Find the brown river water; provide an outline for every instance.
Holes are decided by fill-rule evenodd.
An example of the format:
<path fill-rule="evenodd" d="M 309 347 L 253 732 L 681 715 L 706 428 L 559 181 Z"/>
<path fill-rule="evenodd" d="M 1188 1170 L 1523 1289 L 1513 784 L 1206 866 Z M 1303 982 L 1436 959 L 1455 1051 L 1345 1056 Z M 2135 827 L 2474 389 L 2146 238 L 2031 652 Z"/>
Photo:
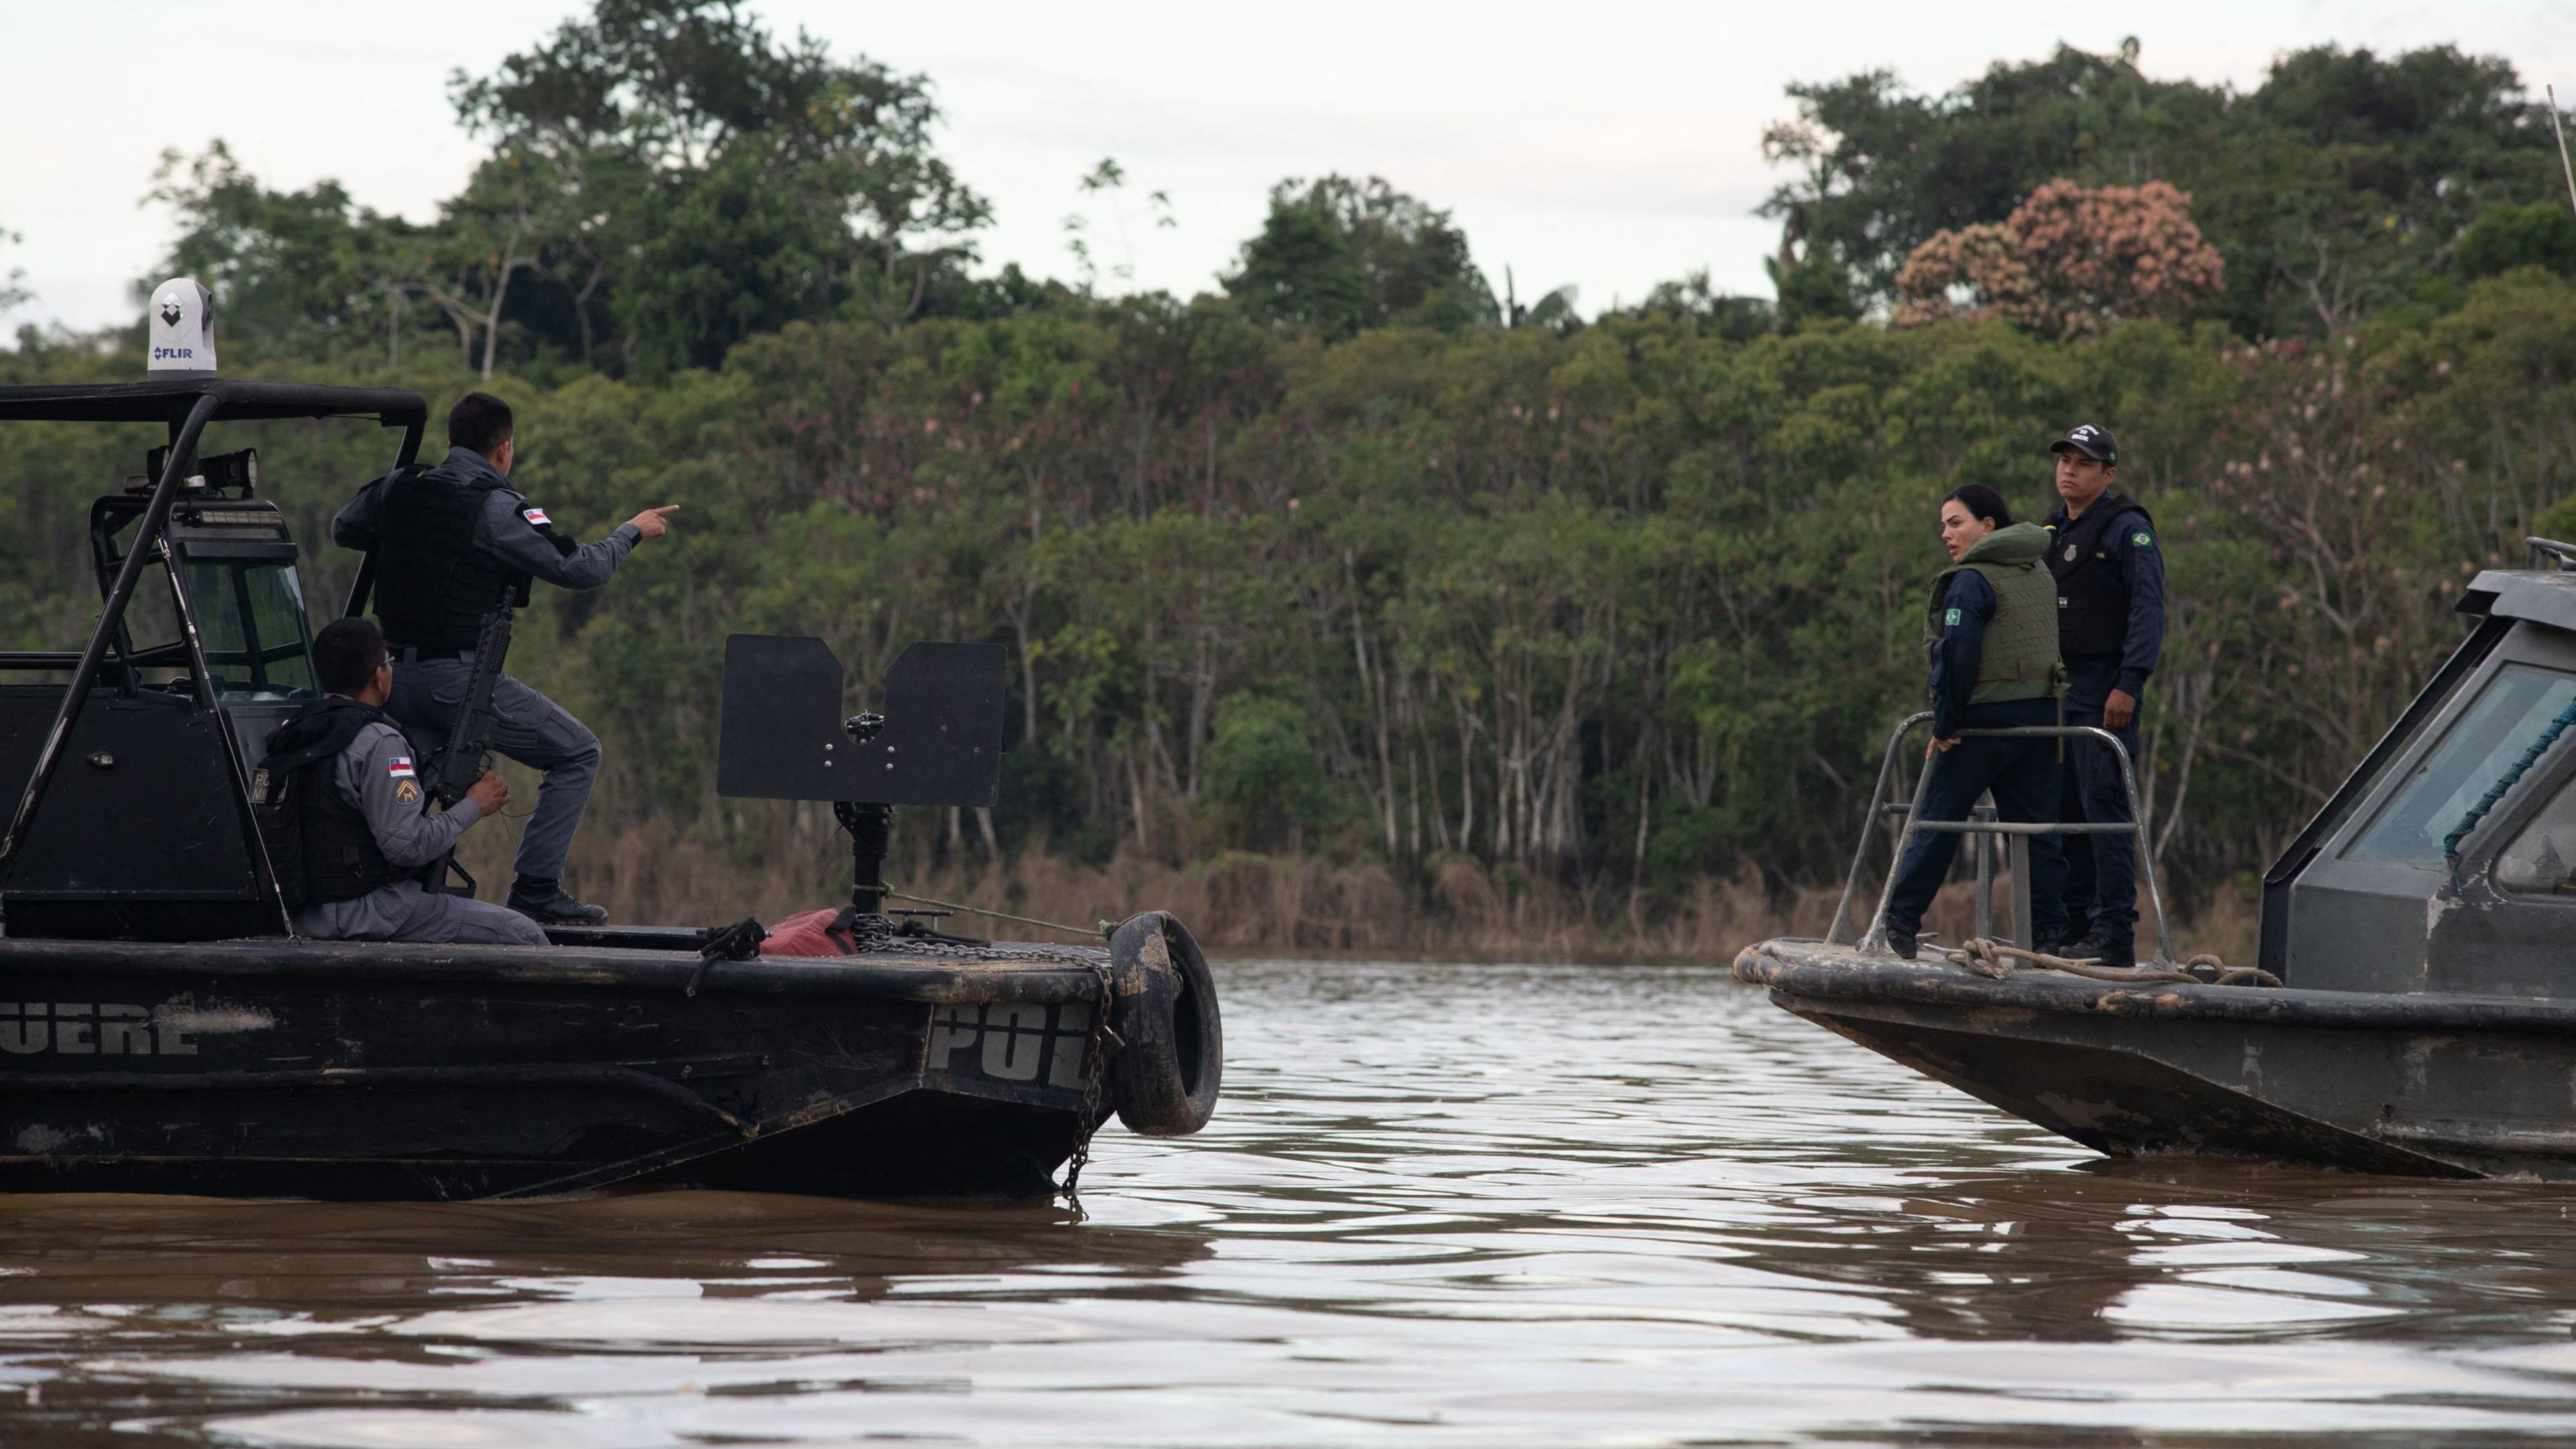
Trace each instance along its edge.
<path fill-rule="evenodd" d="M 694 1193 L 634 1193 L 530 1204 L 350 1206 L 94 1197 L 0 1199 L 0 1444 L 337 1446 L 990 1445 L 2273 1444 L 2495 1444 L 2576 1435 L 2576 1187 L 2407 1181 L 2228 1164 L 2108 1164 L 1790 1017 L 1719 970 L 1233 962 L 1220 964 L 1230 1058 L 1219 1118 L 1199 1137 L 1162 1143 L 1104 1131 L 1079 1220 L 1059 1206 L 937 1208 Z"/>

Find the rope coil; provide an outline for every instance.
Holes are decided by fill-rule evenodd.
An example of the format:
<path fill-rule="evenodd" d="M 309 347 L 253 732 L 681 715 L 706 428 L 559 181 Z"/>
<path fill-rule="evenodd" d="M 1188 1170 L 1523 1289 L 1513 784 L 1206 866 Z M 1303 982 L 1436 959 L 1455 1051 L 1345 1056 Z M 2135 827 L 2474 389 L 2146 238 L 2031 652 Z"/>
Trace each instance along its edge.
<path fill-rule="evenodd" d="M 2097 980 L 2124 983 L 2172 983 L 2232 986 L 2245 985 L 2278 988 L 2284 984 L 2276 975 L 2256 967 L 2231 967 L 2214 953 L 2198 953 L 2176 966 L 2109 967 L 2096 958 L 2073 958 L 2030 950 L 1976 936 L 1956 948 L 1938 948 L 1941 958 L 1993 979 L 2001 980 L 2013 973 L 2015 962 Z"/>

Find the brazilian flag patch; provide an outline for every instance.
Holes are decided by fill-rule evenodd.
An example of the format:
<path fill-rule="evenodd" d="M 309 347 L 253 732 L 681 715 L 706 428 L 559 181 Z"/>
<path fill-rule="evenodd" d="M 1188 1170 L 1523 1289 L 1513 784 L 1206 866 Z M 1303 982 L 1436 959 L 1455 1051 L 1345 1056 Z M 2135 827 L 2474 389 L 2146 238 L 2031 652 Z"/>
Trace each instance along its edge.
<path fill-rule="evenodd" d="M 2134 547 L 2153 547 L 2153 539 L 2150 532 L 2144 529 L 2133 532 L 2130 541 Z"/>
<path fill-rule="evenodd" d="M 1961 623 L 1961 610 L 1954 607 L 1946 610 L 1945 627 L 1955 627 Z"/>

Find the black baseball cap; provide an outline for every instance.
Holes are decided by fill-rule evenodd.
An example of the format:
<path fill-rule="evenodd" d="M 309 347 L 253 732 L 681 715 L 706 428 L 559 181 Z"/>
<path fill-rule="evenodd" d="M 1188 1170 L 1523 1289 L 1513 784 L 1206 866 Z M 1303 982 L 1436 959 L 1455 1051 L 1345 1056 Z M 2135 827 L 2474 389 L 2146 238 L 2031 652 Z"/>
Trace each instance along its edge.
<path fill-rule="evenodd" d="M 2058 453 L 2073 450 L 2111 466 L 2117 466 L 2118 454 L 2114 438 L 2108 431 L 2092 424 L 2080 424 L 2070 430 L 2065 437 L 2049 444 L 2049 452 Z"/>

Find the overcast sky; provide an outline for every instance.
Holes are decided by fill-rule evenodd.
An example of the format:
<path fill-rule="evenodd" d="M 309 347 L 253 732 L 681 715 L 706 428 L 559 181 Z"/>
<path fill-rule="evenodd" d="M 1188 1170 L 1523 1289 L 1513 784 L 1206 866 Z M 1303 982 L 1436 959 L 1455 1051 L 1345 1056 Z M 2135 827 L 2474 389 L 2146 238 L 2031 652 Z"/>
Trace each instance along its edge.
<path fill-rule="evenodd" d="M 2545 80 L 2576 94 L 2576 0 L 2351 0 L 2171 0 L 2152 6 L 1842 0 L 1764 5 L 1598 0 L 1586 5 L 1319 0 L 1289 6 L 1130 0 L 1083 6 L 1025 3 L 906 5 L 767 0 L 754 6 L 782 34 L 804 26 L 836 48 L 930 75 L 947 116 L 941 143 L 963 177 L 994 203 L 996 222 L 980 241 L 984 261 L 1071 277 L 1062 220 L 1082 206 L 1076 180 L 1104 155 L 1130 174 L 1126 245 L 1108 206 L 1090 208 L 1100 264 L 1131 267 L 1135 285 L 1187 293 L 1208 287 L 1260 221 L 1268 188 L 1284 175 L 1375 174 L 1454 213 L 1498 287 L 1509 266 L 1524 297 L 1577 283 L 1585 313 L 1704 266 L 1724 290 L 1768 294 L 1760 263 L 1777 232 L 1751 213 L 1775 182 L 1757 142 L 1789 82 L 1888 66 L 1913 86 L 1945 90 L 1998 58 L 2038 58 L 2059 41 L 2104 51 L 2137 34 L 2149 74 L 2254 85 L 2277 52 L 2326 41 L 2393 51 L 2443 41 L 2510 59 L 2536 94 Z M 0 0 L 0 227 L 25 239 L 0 257 L 38 295 L 0 325 L 53 320 L 84 329 L 134 317 L 129 285 L 154 269 L 172 234 L 166 213 L 138 205 L 164 147 L 192 151 L 221 136 L 266 184 L 295 189 L 334 176 L 363 204 L 426 220 L 481 154 L 454 124 L 444 85 L 454 68 L 480 73 L 584 6 L 545 0 L 358 5 L 300 0 L 130 0 L 87 5 Z M 1153 228 L 1143 194 L 1168 192 L 1178 226 Z"/>

